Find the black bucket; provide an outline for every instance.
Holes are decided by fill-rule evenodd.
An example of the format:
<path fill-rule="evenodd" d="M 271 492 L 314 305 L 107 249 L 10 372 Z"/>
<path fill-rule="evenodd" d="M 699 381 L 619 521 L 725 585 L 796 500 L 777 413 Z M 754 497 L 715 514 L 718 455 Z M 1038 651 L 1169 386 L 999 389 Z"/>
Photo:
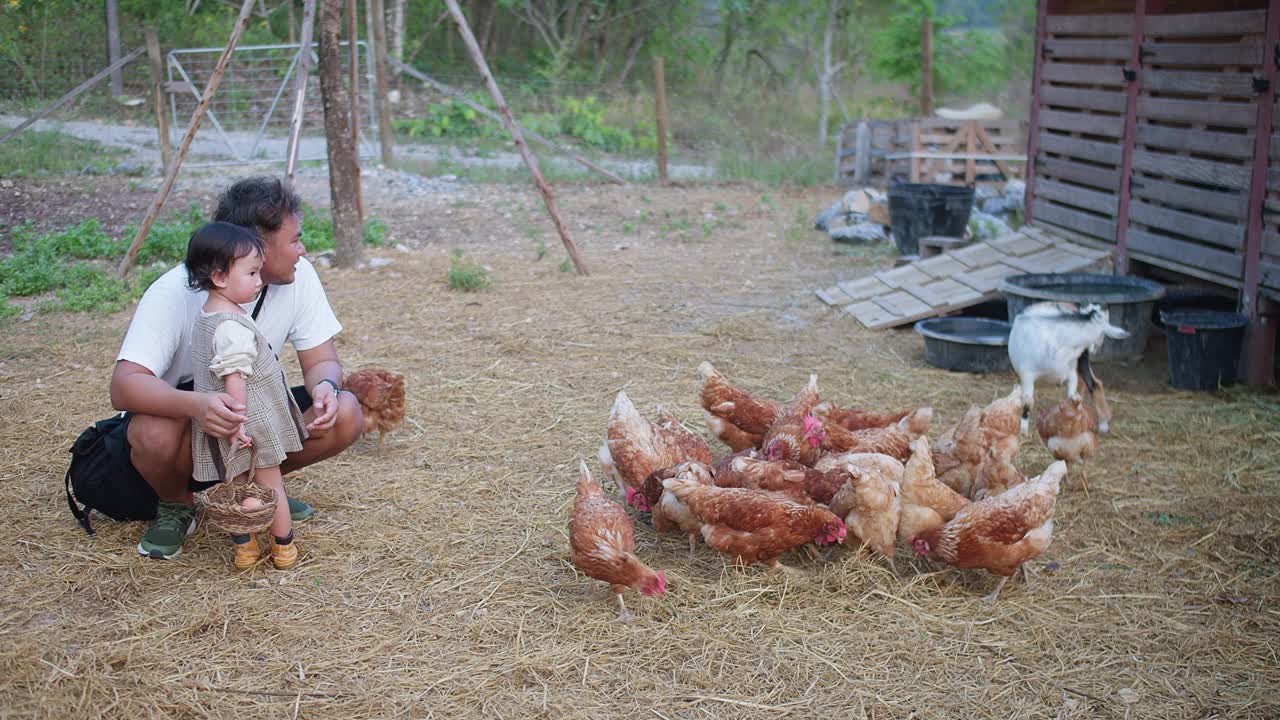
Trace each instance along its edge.
<path fill-rule="evenodd" d="M 979 317 L 945 317 L 921 320 L 915 324 L 916 331 L 924 337 L 927 364 L 947 370 L 977 373 L 1004 372 L 1011 369 L 1007 348 L 1011 325 L 1007 322 Z"/>
<path fill-rule="evenodd" d="M 1166 329 L 1169 369 L 1169 383 L 1174 388 L 1192 390 L 1213 390 L 1235 384 L 1237 380 L 1240 355 L 1248 319 L 1240 313 L 1205 310 L 1169 310 L 1160 313 Z"/>
<path fill-rule="evenodd" d="M 1157 282 L 1131 276 L 1094 273 L 1041 273 L 1009 276 L 998 285 L 1006 298 L 1010 319 L 1014 318 L 1029 305 L 1042 301 L 1069 302 L 1079 304 L 1098 303 L 1108 311 L 1110 323 L 1129 332 L 1130 336 L 1126 339 L 1107 338 L 1099 352 L 1090 356 L 1091 361 L 1132 361 L 1140 357 L 1145 350 L 1151 325 L 1150 319 L 1153 305 L 1166 294 L 1164 287 Z"/>
<path fill-rule="evenodd" d="M 961 238 L 965 232 L 974 201 L 974 189 L 969 187 L 934 184 L 901 183 L 890 187 L 888 193 L 891 224 L 891 230 L 900 254 L 906 255 L 918 253 L 920 238 L 935 235 Z"/>
<path fill-rule="evenodd" d="M 1237 307 L 1237 302 L 1235 298 L 1203 289 L 1182 287 L 1168 289 L 1164 297 L 1156 302 L 1152 316 L 1152 322 L 1155 327 L 1163 330 L 1165 326 L 1160 317 L 1161 313 L 1174 310 L 1209 310 L 1227 312 L 1235 312 Z"/>

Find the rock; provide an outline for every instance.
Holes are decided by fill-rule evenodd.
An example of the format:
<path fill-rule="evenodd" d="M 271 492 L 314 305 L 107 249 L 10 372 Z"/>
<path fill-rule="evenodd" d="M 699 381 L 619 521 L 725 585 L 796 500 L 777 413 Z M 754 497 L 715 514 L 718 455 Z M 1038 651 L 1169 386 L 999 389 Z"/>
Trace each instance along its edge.
<path fill-rule="evenodd" d="M 14 187 L 13 181 L 8 179 L 0 179 L 0 188 L 8 189 Z"/>
<path fill-rule="evenodd" d="M 1001 219 L 981 211 L 975 211 L 971 213 L 968 226 L 974 242 L 978 242 L 995 239 L 1012 232 L 1011 228 Z"/>
<path fill-rule="evenodd" d="M 368 262 L 369 268 L 378 268 L 388 266 L 396 262 L 392 259 L 388 258 L 371 258 Z"/>
<path fill-rule="evenodd" d="M 814 230 L 825 232 L 829 229 L 831 221 L 841 214 L 843 208 L 841 202 L 836 202 L 829 207 L 818 214 L 814 222 Z"/>
<path fill-rule="evenodd" d="M 869 211 L 872 201 L 867 191 L 859 189 L 848 192 L 843 197 L 842 201 L 846 210 L 865 214 Z"/>
<path fill-rule="evenodd" d="M 863 244 L 887 241 L 887 235 L 882 225 L 872 222 L 862 222 L 830 231 L 831 238 L 836 241 L 857 244 Z"/>
<path fill-rule="evenodd" d="M 1004 215 L 1012 211 L 1018 204 L 1010 199 L 1000 196 L 987 198 L 980 205 L 980 212 L 991 215 Z"/>
<path fill-rule="evenodd" d="M 1023 203 L 1025 196 L 1025 182 L 1015 179 L 1007 182 L 1003 190 L 1003 194 L 1006 199 L 1014 200 L 1019 206 Z"/>
<path fill-rule="evenodd" d="M 868 214 L 868 219 L 872 222 L 886 227 L 891 225 L 890 215 L 887 200 L 875 202 L 871 207 Z"/>
<path fill-rule="evenodd" d="M 411 252 L 411 248 L 410 248 L 402 243 L 398 243 L 394 246 L 397 251 L 406 253 Z"/>
<path fill-rule="evenodd" d="M 85 166 L 81 171 L 81 175 L 95 176 L 100 174 L 100 171 L 96 168 L 92 166 Z"/>
<path fill-rule="evenodd" d="M 980 203 L 991 198 L 1002 197 L 1002 191 L 998 192 L 990 186 L 984 185 L 977 185 L 974 193 L 975 203 Z"/>
<path fill-rule="evenodd" d="M 316 266 L 323 268 L 330 268 L 332 263 L 329 256 L 325 255 L 321 255 L 312 259 L 312 263 Z"/>
<path fill-rule="evenodd" d="M 148 168 L 142 163 L 132 160 L 126 160 L 119 163 L 112 168 L 110 173 L 114 175 L 141 176 L 145 174 Z"/>

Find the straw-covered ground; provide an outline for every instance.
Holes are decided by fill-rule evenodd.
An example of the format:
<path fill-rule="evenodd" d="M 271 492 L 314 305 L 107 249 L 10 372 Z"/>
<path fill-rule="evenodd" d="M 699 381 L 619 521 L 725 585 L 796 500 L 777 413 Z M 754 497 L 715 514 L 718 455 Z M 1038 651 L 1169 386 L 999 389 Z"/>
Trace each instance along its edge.
<path fill-rule="evenodd" d="M 912 331 L 871 332 L 821 306 L 811 289 L 892 261 L 886 250 L 846 250 L 801 227 L 831 196 L 734 187 L 561 187 L 558 198 L 593 273 L 584 279 L 558 269 L 561 252 L 535 194 L 522 187 L 488 186 L 403 200 L 370 195 L 365 202 L 411 250 L 376 249 L 390 266 L 321 272 L 344 328 L 337 344 L 347 367 L 386 366 L 408 377 L 408 420 L 379 454 L 370 440 L 290 481 L 291 492 L 317 506 L 318 517 L 298 529 L 303 563 L 291 572 L 234 573 L 226 540 L 202 526 L 173 563 L 142 560 L 133 549 L 145 525 L 99 521 L 91 539 L 71 519 L 61 493 L 68 446 L 82 427 L 109 413 L 106 380 L 129 316 L 41 315 L 0 330 L 0 508 L 0 717 L 114 717 L 765 718 L 1280 718 L 1280 567 L 1280 402 L 1274 393 L 1192 394 L 1168 390 L 1158 335 L 1141 367 L 1102 366 L 1116 418 L 1089 470 L 1090 490 L 1066 489 L 1058 503 L 1055 537 L 1030 588 L 1013 581 L 994 607 L 980 601 L 995 581 L 984 574 L 947 572 L 899 553 L 898 575 L 841 547 L 827 561 L 788 557 L 811 574 L 796 576 L 733 567 L 704 546 L 691 558 L 685 540 L 637 528 L 637 552 L 670 579 L 666 598 L 626 597 L 635 619 L 620 624 L 606 587 L 577 573 L 567 560 L 566 522 L 580 459 L 592 465 L 614 394 L 624 389 L 646 414 L 662 402 L 704 434 L 694 368 L 707 359 L 745 388 L 782 399 L 816 372 L 825 398 L 884 409 L 927 403 L 936 408 L 935 433 L 973 404 L 1008 392 L 1014 377 L 951 374 L 925 366 L 921 341 Z M 449 291 L 444 280 L 454 246 L 493 269 L 494 288 L 477 294 Z M 1018 461 L 1024 471 L 1037 474 L 1049 457 L 1037 439 L 1028 439 Z M 550 251 L 536 260 L 539 237 Z"/>

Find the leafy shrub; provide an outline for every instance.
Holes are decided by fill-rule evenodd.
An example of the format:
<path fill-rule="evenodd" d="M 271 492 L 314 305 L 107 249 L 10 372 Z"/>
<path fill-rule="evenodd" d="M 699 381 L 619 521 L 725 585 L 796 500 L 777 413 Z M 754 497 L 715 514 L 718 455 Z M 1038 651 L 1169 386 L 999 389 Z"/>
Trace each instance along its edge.
<path fill-rule="evenodd" d="M 429 106 L 425 117 L 393 121 L 394 128 L 410 137 L 490 137 L 498 134 L 494 123 L 471 107 L 457 99 L 449 99 Z M 490 105 L 477 95 L 473 100 L 485 106 Z"/>
<path fill-rule="evenodd" d="M 448 285 L 450 289 L 465 291 L 476 291 L 483 290 L 491 286 L 492 278 L 488 270 L 482 266 L 472 261 L 464 259 L 462 249 L 455 249 L 450 261 L 450 267 L 448 273 Z"/>
<path fill-rule="evenodd" d="M 560 120 L 560 131 L 566 135 L 580 139 L 587 145 L 611 152 L 621 152 L 631 150 L 636 144 L 630 131 L 606 125 L 604 117 L 604 109 L 595 97 L 591 96 L 581 100 L 571 97 L 563 98 Z"/>

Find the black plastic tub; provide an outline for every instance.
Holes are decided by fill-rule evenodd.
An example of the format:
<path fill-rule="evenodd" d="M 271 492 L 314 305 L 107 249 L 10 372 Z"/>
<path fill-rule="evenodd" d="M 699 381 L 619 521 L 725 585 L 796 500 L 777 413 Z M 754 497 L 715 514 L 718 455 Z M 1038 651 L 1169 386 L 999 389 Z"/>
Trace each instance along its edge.
<path fill-rule="evenodd" d="M 1222 312 L 1235 312 L 1237 307 L 1237 300 L 1233 297 L 1197 288 L 1168 288 L 1164 297 L 1157 301 L 1153 310 L 1152 319 L 1153 325 L 1163 330 L 1165 326 L 1160 316 L 1163 312 L 1177 310 L 1210 310 Z"/>
<path fill-rule="evenodd" d="M 1003 321 L 976 317 L 948 317 L 921 320 L 914 325 L 915 329 L 924 339 L 927 363 L 933 366 L 952 371 L 980 373 L 1011 371 L 1007 348 L 1011 324 Z"/>
<path fill-rule="evenodd" d="M 1169 367 L 1169 384 L 1177 389 L 1198 390 L 1213 390 L 1235 384 L 1238 377 L 1238 370 L 1244 335 L 1248 320 L 1244 315 L 1234 312 L 1188 309 L 1161 312 L 1166 329 Z"/>
<path fill-rule="evenodd" d="M 920 238 L 935 235 L 960 237 L 964 234 L 972 208 L 974 197 L 974 189 L 970 187 L 914 183 L 900 183 L 890 187 L 888 192 L 891 226 L 891 230 L 900 255 L 918 254 Z"/>
<path fill-rule="evenodd" d="M 1129 332 L 1129 338 L 1122 340 L 1107 338 L 1098 354 L 1089 357 L 1101 361 L 1115 360 L 1130 361 L 1140 358 L 1145 349 L 1151 328 L 1151 313 L 1155 302 L 1164 296 L 1165 288 L 1157 282 L 1132 276 L 1089 273 L 1046 273 L 1017 275 L 1006 278 L 998 288 L 1005 294 L 1010 320 L 1029 305 L 1044 301 L 1067 302 L 1082 305 L 1096 302 L 1108 310 L 1110 323 Z"/>

